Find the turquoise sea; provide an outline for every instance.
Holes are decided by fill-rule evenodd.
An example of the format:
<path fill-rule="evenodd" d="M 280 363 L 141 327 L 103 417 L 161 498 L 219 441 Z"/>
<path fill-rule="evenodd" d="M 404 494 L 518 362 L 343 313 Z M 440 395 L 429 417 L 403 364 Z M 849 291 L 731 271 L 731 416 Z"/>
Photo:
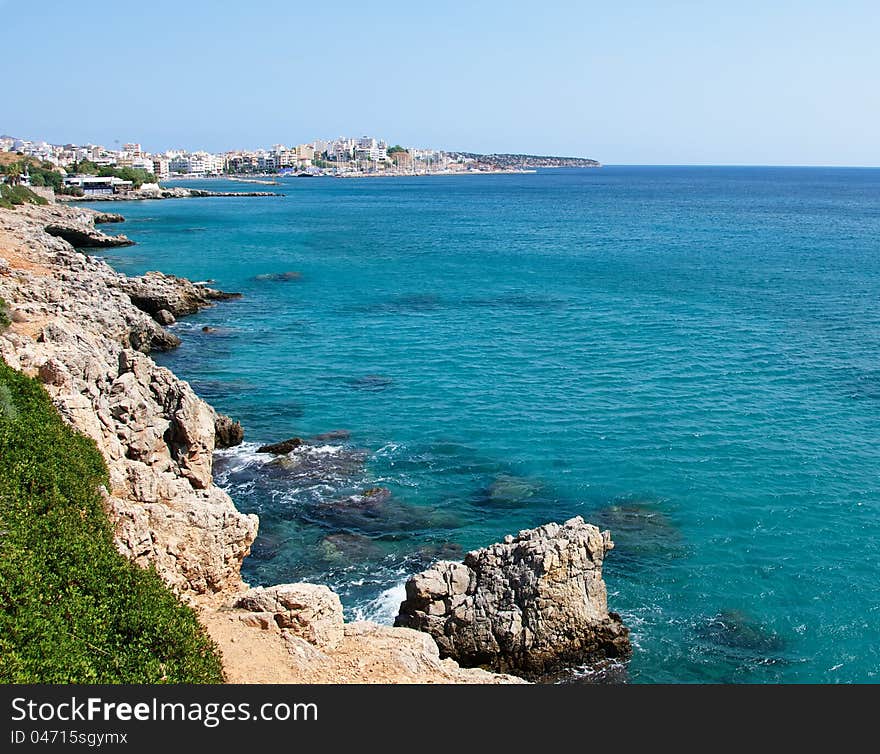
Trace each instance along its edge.
<path fill-rule="evenodd" d="M 385 179 L 284 179 L 278 187 L 203 181 L 187 185 L 232 190 L 280 190 L 284 198 L 191 199 L 114 204 L 128 222 L 106 229 L 128 234 L 138 245 L 112 252 L 111 263 L 128 274 L 160 269 L 245 294 L 177 324 L 183 347 L 158 357 L 219 409 L 243 421 L 246 446 L 217 454 L 216 476 L 242 510 L 261 515 L 260 535 L 243 573 L 251 584 L 314 580 L 336 587 L 350 616 L 392 621 L 406 576 L 437 557 L 454 558 L 525 527 L 578 515 L 611 530 L 617 546 L 605 563 L 610 602 L 632 629 L 636 653 L 623 674 L 632 682 L 877 682 L 880 671 L 880 169 L 607 167 L 593 170 L 543 170 L 535 174 Z M 257 444 L 297 436 L 306 438 L 336 430 L 351 433 L 317 440 L 286 470 L 254 452 Z M 359 502 L 347 497 L 378 486 L 387 489 Z"/>

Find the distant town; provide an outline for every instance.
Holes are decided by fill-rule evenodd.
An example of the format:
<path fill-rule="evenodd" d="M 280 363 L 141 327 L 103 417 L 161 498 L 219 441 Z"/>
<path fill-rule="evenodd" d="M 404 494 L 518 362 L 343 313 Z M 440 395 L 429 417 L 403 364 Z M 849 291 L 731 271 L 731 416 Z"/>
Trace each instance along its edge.
<path fill-rule="evenodd" d="M 366 136 L 358 138 L 344 137 L 289 146 L 277 144 L 268 149 L 236 150 L 219 153 L 204 151 L 167 150 L 161 153 L 148 152 L 138 143 L 126 143 L 114 148 L 93 144 L 54 144 L 0 135 L 0 181 L 36 187 L 49 185 L 57 193 L 73 194 L 114 191 L 146 190 L 162 181 L 180 178 L 232 177 L 270 184 L 276 176 L 327 176 L 346 177 L 463 174 L 532 171 L 539 167 L 600 167 L 593 159 L 515 154 L 482 154 L 390 145 L 384 140 Z"/>

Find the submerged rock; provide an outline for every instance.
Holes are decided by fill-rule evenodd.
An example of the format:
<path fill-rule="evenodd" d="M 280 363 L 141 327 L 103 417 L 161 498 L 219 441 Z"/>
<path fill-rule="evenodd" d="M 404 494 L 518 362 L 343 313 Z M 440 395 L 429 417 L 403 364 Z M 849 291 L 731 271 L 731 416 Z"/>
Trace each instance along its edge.
<path fill-rule="evenodd" d="M 457 519 L 441 510 L 408 504 L 395 498 L 386 487 L 374 487 L 357 494 L 336 500 L 314 504 L 308 507 L 302 517 L 309 522 L 347 531 L 354 530 L 387 539 L 400 538 L 400 533 L 439 528 L 451 528 L 460 525 Z"/>
<path fill-rule="evenodd" d="M 510 508 L 523 506 L 540 491 L 540 484 L 527 479 L 507 474 L 499 474 L 492 483 L 478 494 L 476 501 L 478 505 L 495 508 Z"/>
<path fill-rule="evenodd" d="M 379 557 L 383 554 L 383 550 L 372 538 L 362 534 L 343 532 L 326 535 L 318 545 L 318 550 L 322 559 L 332 564 L 348 564 L 358 561 L 372 560 Z"/>
<path fill-rule="evenodd" d="M 561 525 L 553 523 L 504 538 L 503 542 L 467 554 L 463 563 L 441 561 L 428 570 L 408 579 L 405 598 L 394 624 L 426 631 L 434 637 L 442 656 L 453 658 L 465 666 L 478 666 L 535 677 L 569 666 L 609 658 L 630 656 L 629 632 L 618 615 L 608 611 L 602 568 L 604 556 L 613 546 L 610 535 L 576 517 Z"/>
<path fill-rule="evenodd" d="M 292 271 L 286 271 L 284 272 L 257 274 L 253 279 L 256 281 L 264 282 L 269 281 L 284 282 L 302 279 L 302 275 L 300 272 Z"/>
<path fill-rule="evenodd" d="M 597 511 L 592 517 L 598 527 L 611 529 L 620 548 L 620 557 L 614 565 L 633 571 L 656 567 L 658 563 L 682 556 L 685 549 L 685 543 L 681 532 L 664 512 L 658 508 L 654 501 L 640 501 L 636 500 L 617 503 Z"/>
<path fill-rule="evenodd" d="M 331 431 L 315 435 L 311 438 L 311 442 L 315 443 L 336 442 L 344 442 L 349 440 L 351 436 L 351 432 L 347 430 L 333 430 Z"/>
<path fill-rule="evenodd" d="M 377 392 L 387 389 L 394 384 L 394 380 L 390 377 L 382 375 L 366 375 L 366 376 L 350 379 L 348 383 L 351 387 L 361 390 Z"/>
<path fill-rule="evenodd" d="M 749 682 L 782 682 L 781 669 L 792 662 L 800 661 L 789 650 L 785 638 L 753 616 L 741 610 L 723 610 L 709 617 L 703 616 L 694 625 L 694 636 L 688 646 L 689 654 L 694 660 L 698 671 L 708 673 L 707 678 L 710 682 L 738 683 Z"/>
<path fill-rule="evenodd" d="M 278 455 L 286 455 L 296 448 L 302 446 L 305 442 L 300 438 L 294 437 L 286 440 L 275 443 L 268 444 L 260 446 L 257 450 L 258 453 L 264 453 Z"/>
<path fill-rule="evenodd" d="M 785 642 L 780 636 L 744 612 L 736 610 L 722 611 L 707 619 L 697 627 L 697 636 L 705 642 L 730 649 L 739 650 L 760 655 L 778 654 L 785 649 Z"/>
<path fill-rule="evenodd" d="M 267 473 L 293 478 L 302 484 L 344 483 L 363 476 L 365 463 L 368 456 L 367 451 L 340 446 L 317 446 L 301 443 L 285 454 L 278 455 L 262 467 Z"/>

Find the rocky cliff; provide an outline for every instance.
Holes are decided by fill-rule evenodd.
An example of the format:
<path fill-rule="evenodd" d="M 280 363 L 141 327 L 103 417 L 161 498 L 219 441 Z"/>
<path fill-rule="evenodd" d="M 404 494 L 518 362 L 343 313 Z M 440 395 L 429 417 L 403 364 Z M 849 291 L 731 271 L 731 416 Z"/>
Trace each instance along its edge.
<path fill-rule="evenodd" d="M 65 238 L 100 247 L 116 243 L 93 225 L 109 218 L 91 210 L 62 206 L 24 206 L 0 212 L 0 295 L 6 302 L 13 324 L 0 334 L 0 355 L 10 366 L 41 379 L 61 415 L 76 429 L 95 440 L 108 465 L 111 487 L 103 491 L 119 550 L 142 566 L 153 564 L 167 584 L 192 604 L 221 650 L 228 679 L 234 682 L 341 682 L 498 683 L 518 680 L 477 669 L 461 669 L 452 659 L 441 660 L 435 642 L 425 633 L 367 623 L 344 624 L 339 599 L 323 586 L 289 585 L 246 591 L 239 568 L 257 534 L 258 517 L 239 513 L 226 493 L 212 484 L 212 454 L 217 440 L 229 445 L 241 441 L 241 426 L 215 413 L 187 384 L 149 358 L 150 350 L 174 348 L 180 341 L 162 326 L 228 295 L 173 277 L 155 273 L 128 279 L 99 260 L 76 251 Z"/>
<path fill-rule="evenodd" d="M 144 301 L 151 286 L 164 301 L 172 288 L 194 308 L 192 284 L 161 276 L 130 280 L 111 269 L 106 263 L 75 251 L 64 238 L 74 230 L 99 241 L 103 234 L 93 227 L 94 212 L 82 209 L 28 206 L 0 213 L 0 296 L 6 300 L 14 324 L 0 337 L 0 354 L 10 366 L 40 378 L 64 418 L 95 441 L 107 461 L 111 482 L 106 501 L 115 523 L 118 549 L 141 565 L 155 564 L 162 577 L 179 592 L 199 594 L 240 589 L 240 565 L 257 533 L 257 518 L 239 513 L 228 496 L 211 482 L 215 432 L 215 413 L 186 383 L 152 361 L 146 353 L 176 346 L 180 341 L 133 302 L 131 291 L 137 289 Z"/>

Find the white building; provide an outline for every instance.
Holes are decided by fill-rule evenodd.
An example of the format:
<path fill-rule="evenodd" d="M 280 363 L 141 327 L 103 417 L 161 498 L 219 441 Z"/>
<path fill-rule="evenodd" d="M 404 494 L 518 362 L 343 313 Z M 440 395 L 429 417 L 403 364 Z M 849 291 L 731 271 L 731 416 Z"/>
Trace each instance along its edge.
<path fill-rule="evenodd" d="M 65 185 L 82 189 L 85 195 L 106 194 L 118 193 L 132 188 L 132 182 L 123 180 L 116 177 L 104 177 L 81 175 L 69 176 L 64 179 Z"/>
<path fill-rule="evenodd" d="M 196 175 L 218 175 L 223 172 L 224 160 L 223 156 L 200 151 L 192 153 L 173 153 L 169 161 L 169 171 L 173 173 Z"/>
<path fill-rule="evenodd" d="M 152 171 L 158 180 L 167 180 L 170 174 L 169 161 L 167 158 L 159 156 L 154 156 L 151 161 L 152 163 Z"/>
<path fill-rule="evenodd" d="M 276 157 L 273 153 L 266 152 L 261 150 L 257 152 L 257 170 L 264 172 L 272 172 L 278 168 Z"/>
<path fill-rule="evenodd" d="M 372 137 L 363 137 L 358 140 L 355 155 L 357 159 L 373 161 L 383 161 L 387 160 L 387 144 L 383 141 L 378 141 Z"/>

